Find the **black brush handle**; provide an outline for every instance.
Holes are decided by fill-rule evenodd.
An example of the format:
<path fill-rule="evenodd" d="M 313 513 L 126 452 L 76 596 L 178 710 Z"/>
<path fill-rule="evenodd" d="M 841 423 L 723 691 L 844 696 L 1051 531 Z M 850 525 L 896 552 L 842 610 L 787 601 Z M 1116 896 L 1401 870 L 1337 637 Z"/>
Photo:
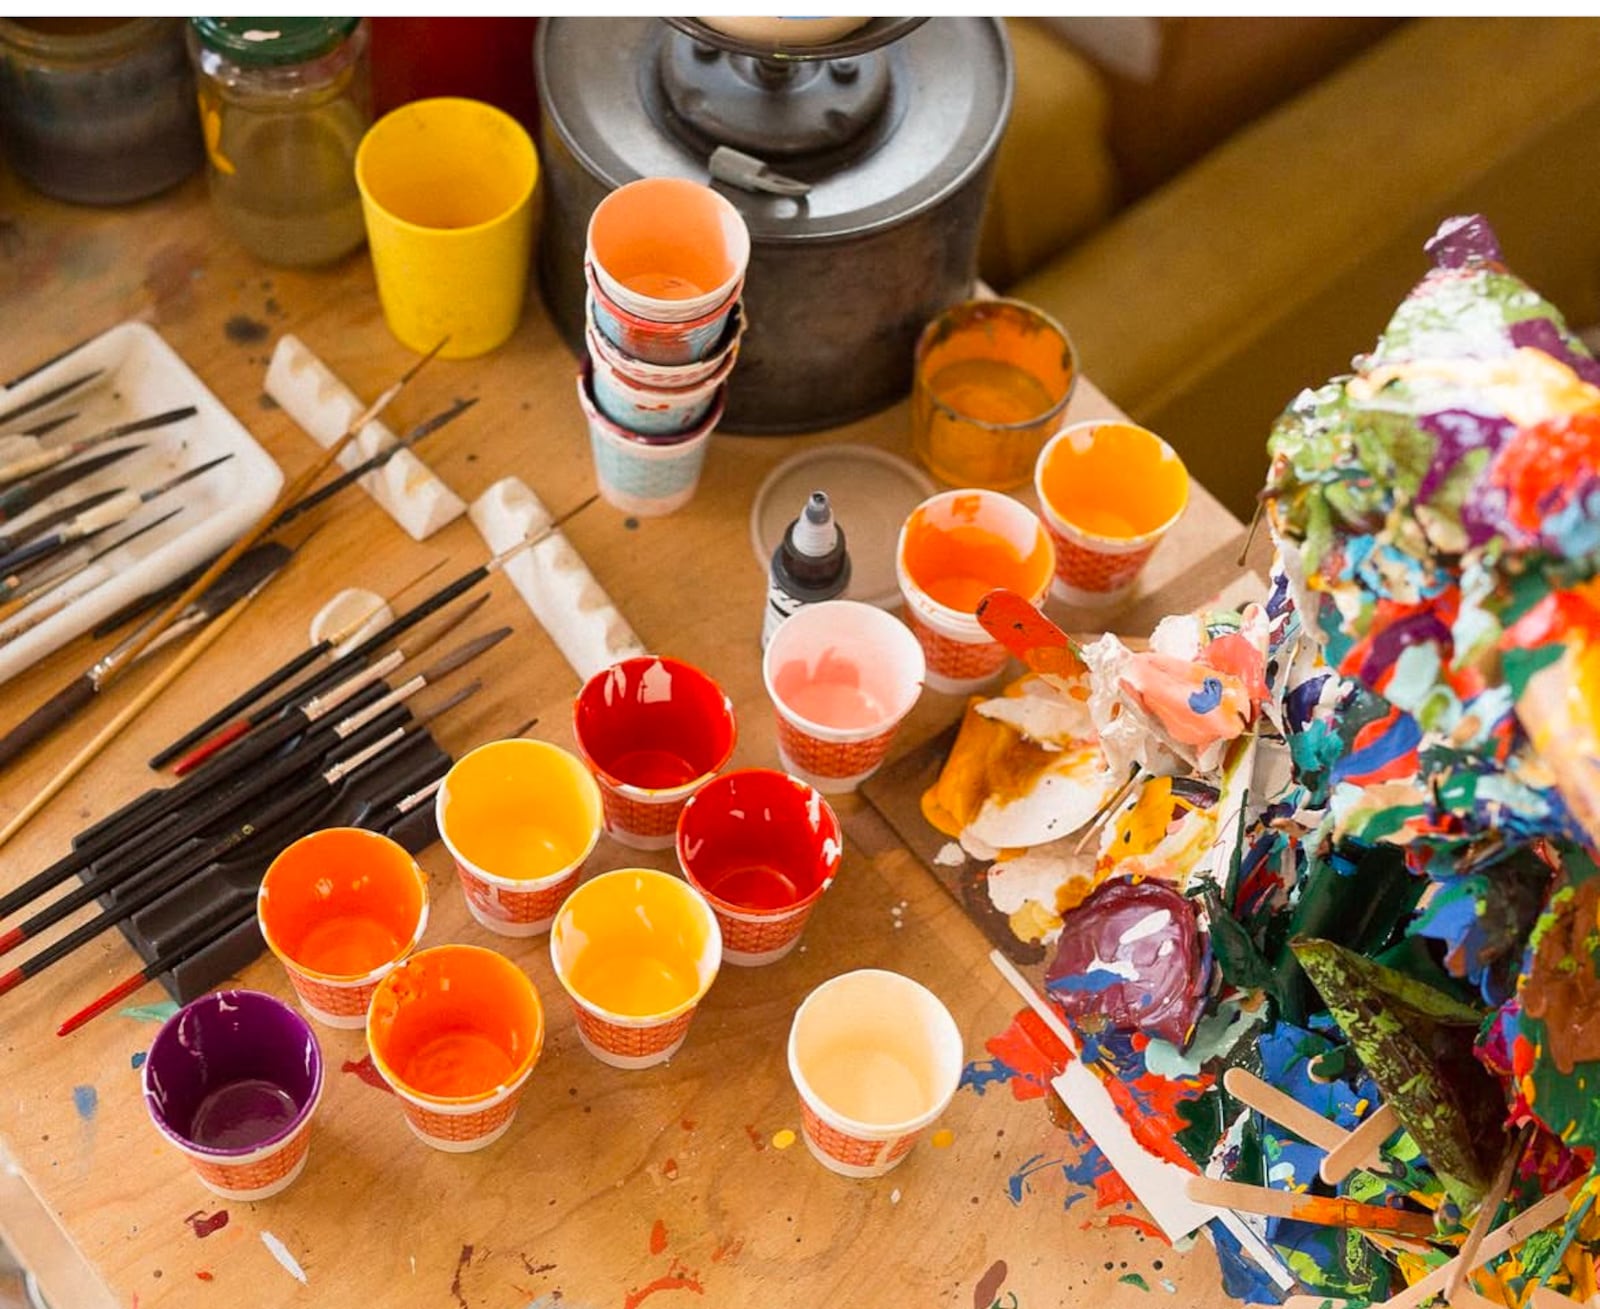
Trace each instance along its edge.
<path fill-rule="evenodd" d="M 4 769 L 40 741 L 52 734 L 75 716 L 92 701 L 96 692 L 96 684 L 91 674 L 85 673 L 69 683 L 0 739 L 0 769 Z"/>

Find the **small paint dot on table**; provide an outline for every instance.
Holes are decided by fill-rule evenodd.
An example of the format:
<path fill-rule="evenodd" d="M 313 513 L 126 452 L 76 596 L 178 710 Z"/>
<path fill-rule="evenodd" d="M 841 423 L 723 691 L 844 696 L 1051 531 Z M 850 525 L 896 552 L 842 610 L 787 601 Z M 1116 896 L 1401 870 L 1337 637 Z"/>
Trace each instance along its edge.
<path fill-rule="evenodd" d="M 953 1143 L 954 1133 L 950 1129 L 942 1128 L 934 1132 L 929 1140 L 934 1148 L 943 1149 L 948 1148 Z"/>
<path fill-rule="evenodd" d="M 774 1133 L 771 1138 L 770 1143 L 776 1150 L 785 1150 L 794 1144 L 797 1138 L 793 1130 L 785 1128 Z"/>
<path fill-rule="evenodd" d="M 72 1094 L 75 1107 L 80 1117 L 86 1121 L 92 1119 L 97 1109 L 98 1099 L 97 1089 L 93 1085 L 82 1084 L 74 1087 Z"/>

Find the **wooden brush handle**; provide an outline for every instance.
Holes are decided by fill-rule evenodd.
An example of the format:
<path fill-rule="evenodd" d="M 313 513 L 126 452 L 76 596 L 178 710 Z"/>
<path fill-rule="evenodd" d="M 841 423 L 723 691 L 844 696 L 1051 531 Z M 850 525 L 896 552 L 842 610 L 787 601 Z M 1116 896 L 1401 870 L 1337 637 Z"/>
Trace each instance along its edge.
<path fill-rule="evenodd" d="M 0 739 L 0 770 L 28 751 L 36 743 L 54 732 L 92 701 L 96 690 L 95 682 L 89 674 L 83 674 L 70 682 Z"/>

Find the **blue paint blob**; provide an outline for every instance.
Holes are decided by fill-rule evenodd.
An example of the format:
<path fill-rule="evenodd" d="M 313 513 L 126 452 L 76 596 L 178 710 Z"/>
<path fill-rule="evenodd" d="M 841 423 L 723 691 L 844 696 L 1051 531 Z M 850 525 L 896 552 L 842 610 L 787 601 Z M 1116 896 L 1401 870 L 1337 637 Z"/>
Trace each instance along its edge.
<path fill-rule="evenodd" d="M 1021 1205 L 1025 1191 L 1031 1191 L 1032 1187 L 1027 1180 L 1030 1174 L 1060 1165 L 1062 1161 L 1058 1159 L 1045 1160 L 1044 1154 L 1035 1154 L 1025 1161 L 1007 1180 L 1006 1186 L 1008 1197 L 1013 1205 Z"/>
<path fill-rule="evenodd" d="M 143 1066 L 148 1055 L 143 1050 L 135 1053 L 131 1057 L 130 1064 L 132 1069 L 137 1070 Z"/>
<path fill-rule="evenodd" d="M 1020 1075 L 1017 1070 L 997 1058 L 971 1061 L 964 1067 L 957 1089 L 969 1089 L 982 1096 L 991 1085 L 1007 1083 Z"/>
<path fill-rule="evenodd" d="M 1208 677 L 1203 680 L 1200 689 L 1192 693 L 1187 700 L 1189 708 L 1197 714 L 1209 713 L 1219 707 L 1224 687 L 1218 678 Z"/>
<path fill-rule="evenodd" d="M 86 1121 L 92 1120 L 97 1110 L 98 1102 L 97 1089 L 92 1085 L 82 1084 L 74 1087 L 72 1094 L 75 1107 L 80 1117 Z"/>

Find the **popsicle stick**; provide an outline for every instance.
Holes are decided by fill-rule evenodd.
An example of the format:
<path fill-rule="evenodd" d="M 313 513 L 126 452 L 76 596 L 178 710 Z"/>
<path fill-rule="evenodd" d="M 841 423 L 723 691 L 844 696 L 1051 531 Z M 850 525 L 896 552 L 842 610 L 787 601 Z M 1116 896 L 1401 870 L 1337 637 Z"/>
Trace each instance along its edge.
<path fill-rule="evenodd" d="M 1504 1306 L 1478 1293 L 1464 1285 L 1448 1298 L 1447 1302 L 1455 1309 L 1504 1309 Z"/>
<path fill-rule="evenodd" d="M 1581 1306 L 1593 1304 L 1593 1301 L 1579 1301 L 1541 1285 L 1533 1288 L 1528 1303 L 1529 1309 L 1577 1309 Z"/>
<path fill-rule="evenodd" d="M 1422 1237 L 1432 1235 L 1436 1227 L 1431 1215 L 1357 1202 L 1341 1198 L 1309 1195 L 1196 1175 L 1187 1182 L 1186 1189 L 1189 1198 L 1199 1203 L 1327 1226 L 1344 1227 Z"/>
<path fill-rule="evenodd" d="M 1459 1252 L 1460 1262 L 1446 1284 L 1444 1294 L 1447 1300 L 1454 1303 L 1480 1246 L 1492 1225 L 1501 1205 L 1509 1191 L 1516 1167 L 1533 1136 L 1534 1124 L 1529 1122 L 1523 1125 L 1515 1139 L 1508 1143 L 1504 1157 L 1480 1203 L 1471 1228 Z"/>
<path fill-rule="evenodd" d="M 1282 1303 L 1282 1309 L 1339 1309 L 1343 1306 L 1367 1303 L 1327 1296 L 1301 1294 L 1288 1297 Z"/>
<path fill-rule="evenodd" d="M 1473 1258 L 1469 1271 L 1504 1254 L 1531 1236 L 1556 1222 L 1563 1220 L 1570 1209 L 1573 1197 L 1581 1185 L 1581 1180 L 1545 1197 L 1485 1237 Z M 1384 1309 L 1417 1309 L 1441 1293 L 1455 1272 L 1465 1261 L 1458 1255 L 1383 1303 Z"/>
<path fill-rule="evenodd" d="M 1380 1146 L 1399 1128 L 1399 1121 L 1390 1106 L 1382 1105 L 1327 1153 L 1320 1167 L 1320 1176 L 1325 1183 L 1336 1185 L 1353 1171 L 1380 1163 Z"/>
<path fill-rule="evenodd" d="M 1335 1124 L 1244 1069 L 1231 1067 L 1224 1075 L 1224 1086 L 1229 1093 L 1245 1104 L 1299 1135 L 1308 1142 L 1329 1152 L 1343 1143 L 1348 1133 Z"/>

